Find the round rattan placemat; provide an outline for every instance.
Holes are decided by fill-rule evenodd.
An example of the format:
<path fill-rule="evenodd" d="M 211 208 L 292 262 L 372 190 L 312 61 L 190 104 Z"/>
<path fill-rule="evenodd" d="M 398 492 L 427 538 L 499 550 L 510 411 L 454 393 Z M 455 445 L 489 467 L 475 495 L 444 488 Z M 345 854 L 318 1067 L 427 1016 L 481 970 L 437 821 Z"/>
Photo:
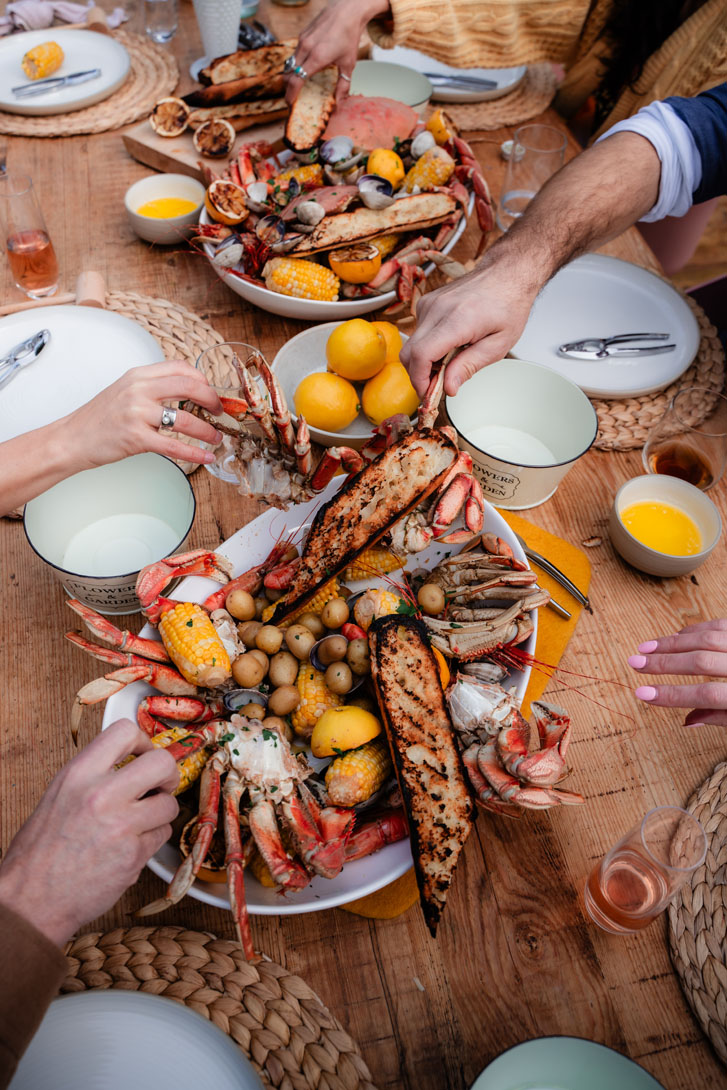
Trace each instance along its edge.
<path fill-rule="evenodd" d="M 547 109 L 554 97 L 557 89 L 557 79 L 551 64 L 538 64 L 529 67 L 522 82 L 510 93 L 498 99 L 471 104 L 433 103 L 431 107 L 441 106 L 462 131 L 492 130 L 511 125 L 518 125 L 537 116 Z"/>
<path fill-rule="evenodd" d="M 116 988 L 170 998 L 193 1009 L 229 1035 L 260 1074 L 264 1085 L 282 1090 L 375 1090 L 368 1068 L 352 1038 L 302 979 L 267 959 L 254 966 L 247 962 L 238 944 L 206 933 L 169 926 L 156 928 L 142 927 L 86 934 L 68 942 L 65 951 L 69 971 L 60 991 L 65 994 L 97 989 Z"/>
<path fill-rule="evenodd" d="M 699 323 L 700 345 L 695 360 L 683 374 L 666 388 L 653 394 L 620 400 L 592 400 L 599 422 L 598 434 L 594 447 L 603 450 L 631 450 L 643 447 L 653 426 L 663 415 L 675 394 L 688 386 L 704 387 L 706 391 L 703 400 L 694 403 L 694 414 L 689 423 L 695 426 L 703 422 L 724 387 L 725 373 L 725 354 L 716 330 L 700 306 L 688 295 L 680 293 L 689 305 Z"/>
<path fill-rule="evenodd" d="M 28 137 L 54 137 L 103 132 L 121 127 L 148 115 L 158 99 L 172 93 L 179 79 L 178 67 L 174 57 L 144 36 L 117 29 L 113 36 L 128 50 L 131 62 L 130 72 L 124 84 L 106 100 L 80 110 L 46 117 L 28 116 L 0 112 L 0 133 Z"/>

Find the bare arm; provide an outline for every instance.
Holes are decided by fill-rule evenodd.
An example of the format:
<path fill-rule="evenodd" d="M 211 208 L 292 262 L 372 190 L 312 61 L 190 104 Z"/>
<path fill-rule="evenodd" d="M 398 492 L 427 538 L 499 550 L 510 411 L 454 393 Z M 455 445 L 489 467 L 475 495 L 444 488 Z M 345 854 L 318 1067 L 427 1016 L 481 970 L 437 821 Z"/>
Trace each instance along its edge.
<path fill-rule="evenodd" d="M 552 177 L 505 236 L 493 245 L 473 273 L 422 298 L 417 308 L 418 328 L 402 350 L 401 359 L 409 368 L 414 385 L 421 395 L 426 388 L 433 363 L 455 348 L 467 346 L 448 367 L 444 390 L 453 396 L 460 385 L 481 368 L 503 357 L 519 338 L 538 293 L 559 268 L 577 256 L 598 247 L 626 230 L 654 205 L 658 197 L 661 163 L 651 143 L 639 134 L 620 132 L 581 154 Z"/>
<path fill-rule="evenodd" d="M 221 410 L 218 396 L 199 371 L 183 361 L 175 360 L 133 369 L 79 409 L 54 423 L 0 444 L 0 515 L 6 514 L 76 472 L 146 451 L 156 452 L 172 458 L 203 463 L 214 461 L 214 453 L 181 443 L 171 432 L 158 433 L 162 402 L 190 399 L 217 415 Z M 211 444 L 219 443 L 221 436 L 215 428 L 186 412 L 178 410 L 174 430 Z"/>
<path fill-rule="evenodd" d="M 337 91 L 338 96 L 348 93 L 350 77 L 357 61 L 359 41 L 364 28 L 372 18 L 389 10 L 389 0 L 337 0 L 322 11 L 302 32 L 295 53 L 296 63 L 310 76 L 331 64 L 336 64 L 341 72 L 349 80 L 339 80 Z M 299 76 L 290 75 L 285 95 L 289 103 L 295 102 L 304 81 Z"/>

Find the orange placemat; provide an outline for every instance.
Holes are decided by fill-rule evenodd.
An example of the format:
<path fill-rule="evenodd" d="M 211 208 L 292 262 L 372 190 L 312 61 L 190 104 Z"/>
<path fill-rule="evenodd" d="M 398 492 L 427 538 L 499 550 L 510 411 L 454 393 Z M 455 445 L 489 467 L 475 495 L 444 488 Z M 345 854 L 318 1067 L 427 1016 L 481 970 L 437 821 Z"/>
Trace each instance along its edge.
<path fill-rule="evenodd" d="M 502 510 L 500 513 L 515 532 L 519 533 L 530 547 L 552 561 L 584 594 L 588 594 L 591 575 L 590 561 L 582 550 L 566 541 L 536 526 L 514 513 Z M 538 632 L 534 657 L 543 663 L 553 667 L 559 663 L 576 626 L 583 607 L 549 576 L 533 565 L 538 572 L 538 583 L 572 613 L 571 619 L 565 620 L 547 607 L 538 612 Z M 413 868 L 403 876 L 375 893 L 342 906 L 346 911 L 370 918 L 385 919 L 397 916 L 409 909 L 420 898 Z M 523 714 L 528 717 L 531 703 L 542 695 L 550 681 L 549 671 L 533 669 L 522 706 Z"/>

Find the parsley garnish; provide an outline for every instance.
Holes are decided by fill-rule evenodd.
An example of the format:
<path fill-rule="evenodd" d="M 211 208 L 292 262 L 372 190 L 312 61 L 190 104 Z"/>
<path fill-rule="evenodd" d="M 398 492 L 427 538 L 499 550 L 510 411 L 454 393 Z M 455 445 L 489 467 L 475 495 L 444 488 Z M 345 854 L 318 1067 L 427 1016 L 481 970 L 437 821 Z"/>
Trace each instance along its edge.
<path fill-rule="evenodd" d="M 186 624 L 187 627 L 193 627 L 194 622 L 193 621 L 191 618 Z"/>
<path fill-rule="evenodd" d="M 397 614 L 412 616 L 417 615 L 417 607 L 412 603 L 401 599 L 397 608 Z"/>
<path fill-rule="evenodd" d="M 454 629 L 460 629 L 464 626 L 455 622 L 451 622 L 450 627 Z"/>
<path fill-rule="evenodd" d="M 278 787 L 274 785 L 269 788 L 270 793 L 273 793 L 277 791 Z"/>
<path fill-rule="evenodd" d="M 232 732 L 228 732 L 221 736 L 220 741 L 224 743 L 232 741 L 235 739 L 235 734 Z"/>

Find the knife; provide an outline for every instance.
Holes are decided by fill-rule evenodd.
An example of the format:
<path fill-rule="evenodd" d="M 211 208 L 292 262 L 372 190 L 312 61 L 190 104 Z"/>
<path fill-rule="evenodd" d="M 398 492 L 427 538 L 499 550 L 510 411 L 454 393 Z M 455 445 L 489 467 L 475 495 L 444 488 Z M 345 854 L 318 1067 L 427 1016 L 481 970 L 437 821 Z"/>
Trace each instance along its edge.
<path fill-rule="evenodd" d="M 12 88 L 12 92 L 16 98 L 26 98 L 57 91 L 66 86 L 73 86 L 97 78 L 101 75 L 101 68 L 97 68 L 74 73 L 61 77 L 54 77 Z"/>
<path fill-rule="evenodd" d="M 492 90 L 498 88 L 499 85 L 497 81 L 481 77 L 475 77 L 457 73 L 444 73 L 424 72 L 422 73 L 434 86 L 457 86 L 475 91 L 476 90 Z"/>
<path fill-rule="evenodd" d="M 0 389 L 9 383 L 21 369 L 34 361 L 49 341 L 51 336 L 49 329 L 43 329 L 17 345 L 8 353 L 0 359 Z"/>

